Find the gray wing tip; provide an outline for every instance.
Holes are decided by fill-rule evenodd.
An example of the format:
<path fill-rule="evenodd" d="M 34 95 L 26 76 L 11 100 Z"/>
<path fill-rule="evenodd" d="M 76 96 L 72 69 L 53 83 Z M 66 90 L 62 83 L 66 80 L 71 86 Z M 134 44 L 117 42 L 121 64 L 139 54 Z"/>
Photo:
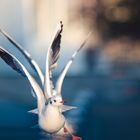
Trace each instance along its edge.
<path fill-rule="evenodd" d="M 0 52 L 4 52 L 1 46 L 0 47 Z"/>
<path fill-rule="evenodd" d="M 7 38 L 8 38 L 8 35 L 6 31 L 0 28 L 0 33 L 3 35 Z"/>
<path fill-rule="evenodd" d="M 4 33 L 4 31 L 1 27 L 0 29 L 0 32 L 3 33 Z"/>

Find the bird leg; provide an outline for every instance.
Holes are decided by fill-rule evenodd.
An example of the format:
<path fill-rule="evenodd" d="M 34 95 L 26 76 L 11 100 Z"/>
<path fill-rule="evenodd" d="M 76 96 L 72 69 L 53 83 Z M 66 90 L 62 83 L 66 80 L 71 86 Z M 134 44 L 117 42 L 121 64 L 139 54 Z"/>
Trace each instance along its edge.
<path fill-rule="evenodd" d="M 69 134 L 70 136 L 71 134 L 72 140 L 81 140 L 83 139 L 77 136 L 75 136 L 71 133 L 70 133 L 66 127 L 64 127 L 64 132 Z"/>

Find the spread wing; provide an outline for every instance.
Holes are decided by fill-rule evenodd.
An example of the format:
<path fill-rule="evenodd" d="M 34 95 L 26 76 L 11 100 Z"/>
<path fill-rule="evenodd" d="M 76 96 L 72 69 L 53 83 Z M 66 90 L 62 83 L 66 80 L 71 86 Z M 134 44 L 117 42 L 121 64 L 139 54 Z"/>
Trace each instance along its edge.
<path fill-rule="evenodd" d="M 60 111 L 63 112 L 69 111 L 75 109 L 77 109 L 77 107 L 73 106 L 63 105 L 60 107 Z"/>
<path fill-rule="evenodd" d="M 80 50 L 81 50 L 88 40 L 91 34 L 90 32 L 87 37 L 81 45 L 78 50 L 75 51 L 71 58 L 65 66 L 60 74 L 60 76 L 59 76 L 57 81 L 56 84 L 56 90 L 57 94 L 61 95 L 59 94 L 61 94 L 62 85 L 66 74 L 69 68 L 77 55 Z"/>
<path fill-rule="evenodd" d="M 60 107 L 60 112 L 64 112 L 69 111 L 75 109 L 77 109 L 77 107 L 73 106 L 63 105 L 61 106 Z M 28 112 L 28 113 L 37 114 L 38 114 L 38 109 L 36 108 L 34 109 L 33 109 L 29 111 Z"/>
<path fill-rule="evenodd" d="M 44 92 L 46 97 L 48 98 L 52 96 L 53 84 L 51 79 L 52 77 L 52 70 L 56 67 L 58 58 L 59 58 L 60 47 L 61 39 L 61 34 L 63 29 L 63 25 L 61 21 L 60 24 L 58 28 L 57 29 L 57 33 L 56 31 L 54 38 L 53 36 L 53 40 L 52 40 L 47 52 L 46 59 L 46 66 L 44 86 Z"/>
<path fill-rule="evenodd" d="M 0 32 L 14 45 L 24 56 L 27 60 L 31 66 L 35 71 L 38 75 L 41 81 L 42 85 L 44 85 L 44 76 L 42 72 L 42 71 L 37 63 L 34 59 L 32 59 L 31 55 L 24 49 L 23 48 L 23 47 L 14 40 L 11 36 L 7 34 L 4 30 L 0 29 Z"/>
<path fill-rule="evenodd" d="M 63 29 L 63 25 L 61 20 L 60 23 L 60 24 L 58 28 L 54 38 L 51 45 L 50 49 L 49 62 L 50 66 L 50 70 L 54 69 L 57 65 L 57 61 L 59 57 L 60 51 L 61 36 L 61 34 Z"/>
<path fill-rule="evenodd" d="M 19 60 L 7 51 L 1 47 L 0 48 L 0 57 L 11 67 L 18 72 L 25 75 L 28 79 L 31 86 L 37 97 L 38 103 L 38 109 L 40 113 L 42 111 L 44 106 L 45 106 L 45 99 L 43 93 L 43 92 L 38 84 L 35 80 L 30 74 L 27 70 L 19 61 Z"/>

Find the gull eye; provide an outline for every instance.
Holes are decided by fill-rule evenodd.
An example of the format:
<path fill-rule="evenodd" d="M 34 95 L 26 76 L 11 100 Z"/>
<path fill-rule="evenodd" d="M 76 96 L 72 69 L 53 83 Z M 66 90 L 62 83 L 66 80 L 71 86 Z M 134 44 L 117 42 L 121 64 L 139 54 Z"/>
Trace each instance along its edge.
<path fill-rule="evenodd" d="M 56 102 L 56 100 L 53 101 Z"/>
<path fill-rule="evenodd" d="M 52 101 L 50 101 L 50 104 L 52 104 Z"/>

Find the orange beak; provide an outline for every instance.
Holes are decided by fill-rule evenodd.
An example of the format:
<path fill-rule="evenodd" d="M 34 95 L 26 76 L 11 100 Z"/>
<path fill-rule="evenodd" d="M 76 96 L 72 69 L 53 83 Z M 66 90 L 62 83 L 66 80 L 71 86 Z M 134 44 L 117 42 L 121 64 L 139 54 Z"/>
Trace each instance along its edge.
<path fill-rule="evenodd" d="M 60 102 L 60 103 L 64 104 L 64 100 L 63 100 L 61 101 Z"/>

